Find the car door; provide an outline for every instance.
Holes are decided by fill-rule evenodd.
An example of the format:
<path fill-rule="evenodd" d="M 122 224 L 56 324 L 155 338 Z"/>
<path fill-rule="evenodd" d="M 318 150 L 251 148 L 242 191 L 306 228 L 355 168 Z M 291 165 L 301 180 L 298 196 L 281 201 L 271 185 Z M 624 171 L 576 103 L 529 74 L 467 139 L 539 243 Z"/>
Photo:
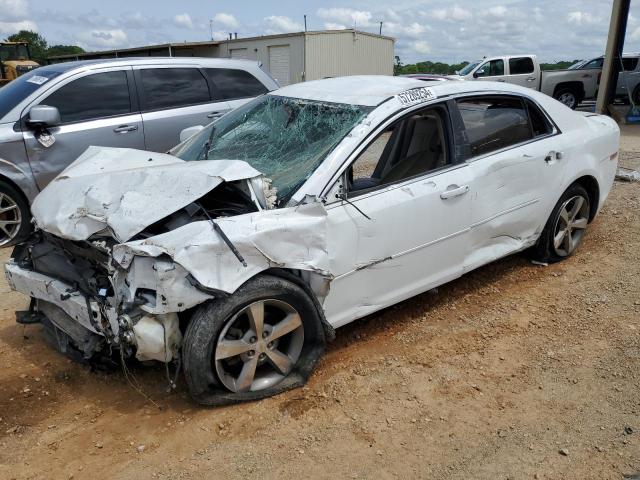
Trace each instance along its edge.
<path fill-rule="evenodd" d="M 100 146 L 145 149 L 141 115 L 138 111 L 136 101 L 130 88 L 133 81 L 130 67 L 118 67 L 80 74 L 62 82 L 46 92 L 24 111 L 23 117 L 27 117 L 29 109 L 35 105 L 47 105 L 57 107 L 60 112 L 61 121 L 60 125 L 47 129 L 56 141 L 51 146 L 44 146 L 37 139 L 36 131 L 23 120 L 22 133 L 30 164 L 39 188 L 44 188 L 53 178 L 78 157 L 90 146 Z"/>
<path fill-rule="evenodd" d="M 230 109 L 235 109 L 257 96 L 267 93 L 270 90 L 258 79 L 248 71 L 235 68 L 221 68 L 220 67 L 203 69 L 209 80 L 214 95 L 214 99 L 227 101 Z"/>
<path fill-rule="evenodd" d="M 471 208 L 469 190 L 470 178 L 468 166 L 456 162 L 451 145 L 452 130 L 449 122 L 447 109 L 443 104 L 416 111 L 392 123 L 357 151 L 341 180 L 328 195 L 328 250 L 333 270 L 337 273 L 324 304 L 326 315 L 332 325 L 339 326 L 457 277 L 462 273 L 462 262 L 465 256 Z"/>
<path fill-rule="evenodd" d="M 478 80 L 506 82 L 505 67 L 505 63 L 503 58 L 496 58 L 484 62 L 477 68 L 473 75 L 474 79 Z"/>
<path fill-rule="evenodd" d="M 199 125 L 205 126 L 231 109 L 226 100 L 212 100 L 212 94 L 207 78 L 198 67 L 182 66 L 178 67 L 172 66 L 134 67 L 137 88 L 140 99 L 145 136 L 145 145 L 148 150 L 162 152 L 167 151 L 180 142 L 179 136 L 181 131 L 186 128 Z"/>
<path fill-rule="evenodd" d="M 526 57 L 512 57 L 508 59 L 508 74 L 506 77 L 506 82 L 529 88 L 537 89 L 539 84 L 538 73 L 536 70 L 533 58 L 525 56 Z"/>
<path fill-rule="evenodd" d="M 465 262 L 465 272 L 504 256 L 530 246 L 538 237 L 553 206 L 559 197 L 565 174 L 563 155 L 557 129 L 539 107 L 531 100 L 511 95 L 464 96 L 456 101 L 465 129 L 470 174 L 473 178 L 471 188 L 473 192 L 472 197 L 471 230 L 469 236 L 469 254 Z"/>

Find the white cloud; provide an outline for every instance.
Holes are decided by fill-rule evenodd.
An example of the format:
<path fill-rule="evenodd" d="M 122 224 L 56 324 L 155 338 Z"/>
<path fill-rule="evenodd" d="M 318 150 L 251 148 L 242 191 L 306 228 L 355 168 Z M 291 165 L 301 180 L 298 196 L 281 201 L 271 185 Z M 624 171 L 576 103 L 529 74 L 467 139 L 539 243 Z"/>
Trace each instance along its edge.
<path fill-rule="evenodd" d="M 187 13 L 182 13 L 184 14 L 179 14 L 174 16 L 173 21 L 175 25 L 181 28 L 192 29 L 193 29 L 194 26 L 191 18 L 189 14 Z"/>
<path fill-rule="evenodd" d="M 368 11 L 364 11 L 347 8 L 340 8 L 336 7 L 334 8 L 320 8 L 317 12 L 318 17 L 331 23 L 338 24 L 348 24 L 351 28 L 354 24 L 358 27 L 366 27 L 372 25 L 372 13 Z"/>
<path fill-rule="evenodd" d="M 0 22 L 0 39 L 13 34 L 17 33 L 22 30 L 39 31 L 38 26 L 35 22 L 28 20 L 22 20 L 24 21 L 8 22 Z"/>
<path fill-rule="evenodd" d="M 590 25 L 597 22 L 597 18 L 589 12 L 575 11 L 571 11 L 567 16 L 567 22 L 578 25 Z"/>
<path fill-rule="evenodd" d="M 638 27 L 632 32 L 629 38 L 633 41 L 640 41 L 640 27 Z"/>
<path fill-rule="evenodd" d="M 6 22 L 12 20 L 22 20 L 28 15 L 29 7 L 27 0 L 0 0 L 0 21 Z"/>
<path fill-rule="evenodd" d="M 303 25 L 294 21 L 290 18 L 286 16 L 278 16 L 274 15 L 264 18 L 264 22 L 267 27 L 266 33 L 271 34 L 285 33 L 292 32 L 303 31 Z"/>
<path fill-rule="evenodd" d="M 77 40 L 89 49 L 112 48 L 118 48 L 128 46 L 128 38 L 126 33 L 120 29 L 114 30 L 95 30 L 79 32 L 76 36 Z"/>
<path fill-rule="evenodd" d="M 424 35 L 427 29 L 423 26 L 419 24 L 416 22 L 414 22 L 405 27 L 404 28 L 404 32 L 407 36 L 412 37 L 420 37 Z"/>
<path fill-rule="evenodd" d="M 214 22 L 228 28 L 234 28 L 239 26 L 239 23 L 236 18 L 232 14 L 222 13 L 218 13 L 213 18 Z"/>
<path fill-rule="evenodd" d="M 452 7 L 447 9 L 446 8 L 438 9 L 433 10 L 431 14 L 434 19 L 441 20 L 465 21 L 472 18 L 472 13 L 468 10 L 458 6 L 457 4 Z"/>
<path fill-rule="evenodd" d="M 432 50 L 430 45 L 425 41 L 416 41 L 412 43 L 412 46 L 414 51 L 420 54 L 428 54 L 432 53 Z"/>
<path fill-rule="evenodd" d="M 330 22 L 325 22 L 323 27 L 327 30 L 340 30 L 348 28 L 350 28 L 343 24 Z"/>
<path fill-rule="evenodd" d="M 489 8 L 487 11 L 489 15 L 496 17 L 505 17 L 508 11 L 506 7 L 501 5 L 497 5 L 499 6 L 494 6 Z"/>

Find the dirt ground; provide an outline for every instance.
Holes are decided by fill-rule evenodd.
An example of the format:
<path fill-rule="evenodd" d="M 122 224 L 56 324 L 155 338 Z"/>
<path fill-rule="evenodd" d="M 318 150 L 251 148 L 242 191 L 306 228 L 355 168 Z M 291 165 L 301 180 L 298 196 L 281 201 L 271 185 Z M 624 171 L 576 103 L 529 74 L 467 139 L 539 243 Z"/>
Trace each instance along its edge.
<path fill-rule="evenodd" d="M 203 409 L 189 401 L 183 382 L 176 392 L 167 394 L 163 368 L 138 368 L 134 373 L 143 391 L 161 407 L 156 407 L 128 384 L 121 372 L 105 374 L 71 362 L 48 347 L 37 327 L 16 325 L 13 310 L 27 308 L 26 297 L 10 292 L 3 278 L 0 288 L 0 479 L 126 479 L 279 478 L 570 479 L 617 479 L 640 471 L 640 184 L 617 183 L 605 207 L 589 229 L 580 251 L 567 261 L 547 267 L 531 265 L 521 254 L 493 263 L 454 282 L 342 328 L 306 387 L 264 401 L 216 409 Z M 628 163 L 640 158 L 640 145 L 636 153 L 628 152 L 622 158 Z M 2 251 L 0 261 L 7 260 L 9 251 Z"/>

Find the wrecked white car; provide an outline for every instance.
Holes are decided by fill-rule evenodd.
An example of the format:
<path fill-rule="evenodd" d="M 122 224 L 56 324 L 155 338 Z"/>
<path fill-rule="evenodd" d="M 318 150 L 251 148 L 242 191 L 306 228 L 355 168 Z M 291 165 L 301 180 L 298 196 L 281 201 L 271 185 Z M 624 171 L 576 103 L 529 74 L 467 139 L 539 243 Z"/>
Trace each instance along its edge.
<path fill-rule="evenodd" d="M 619 127 L 608 117 L 576 113 L 546 95 L 513 85 L 476 82 L 429 82 L 395 77 L 350 77 L 316 81 L 286 87 L 258 98 L 221 118 L 165 155 L 125 149 L 91 148 L 44 189 L 32 205 L 37 231 L 15 250 L 5 270 L 11 287 L 32 297 L 30 312 L 19 312 L 18 322 L 41 322 L 54 333 L 59 349 L 89 359 L 114 350 L 124 357 L 180 364 L 194 400 L 210 405 L 264 397 L 305 382 L 337 327 L 435 287 L 501 257 L 527 249 L 540 261 L 555 262 L 571 255 L 581 243 L 586 228 L 607 197 L 616 171 Z"/>

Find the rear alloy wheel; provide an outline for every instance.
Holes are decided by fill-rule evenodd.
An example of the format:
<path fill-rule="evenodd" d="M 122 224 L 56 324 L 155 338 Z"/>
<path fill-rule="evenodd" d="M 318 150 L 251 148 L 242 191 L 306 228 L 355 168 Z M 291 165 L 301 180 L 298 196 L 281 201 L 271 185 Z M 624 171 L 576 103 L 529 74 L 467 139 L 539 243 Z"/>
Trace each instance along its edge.
<path fill-rule="evenodd" d="M 569 89 L 560 89 L 554 96 L 554 98 L 562 103 L 566 106 L 572 109 L 576 108 L 578 104 L 578 98 L 576 94 L 573 90 Z"/>
<path fill-rule="evenodd" d="M 574 253 L 582 242 L 590 217 L 590 197 L 581 185 L 575 184 L 568 188 L 556 205 L 536 245 L 532 250 L 532 255 L 535 260 L 551 263 L 561 261 Z"/>
<path fill-rule="evenodd" d="M 28 205 L 21 194 L 15 190 L 12 186 L 4 182 L 0 181 L 0 247 L 6 247 L 17 243 L 25 237 L 29 230 L 30 222 L 30 215 Z"/>
<path fill-rule="evenodd" d="M 191 396 L 199 403 L 206 405 L 220 405 L 267 397 L 304 384 L 324 351 L 326 340 L 323 326 L 317 304 L 304 289 L 292 281 L 277 276 L 261 275 L 248 281 L 233 294 L 227 297 L 221 296 L 199 307 L 193 315 L 184 335 L 182 350 L 185 377 Z"/>

